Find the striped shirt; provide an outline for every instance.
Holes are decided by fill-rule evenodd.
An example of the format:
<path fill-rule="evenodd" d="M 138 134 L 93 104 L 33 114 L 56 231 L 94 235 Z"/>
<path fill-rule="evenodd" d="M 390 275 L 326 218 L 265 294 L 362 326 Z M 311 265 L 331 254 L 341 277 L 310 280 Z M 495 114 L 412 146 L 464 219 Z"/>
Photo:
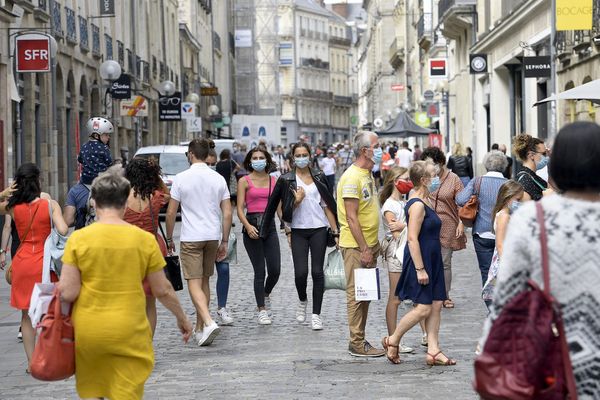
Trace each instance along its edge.
<path fill-rule="evenodd" d="M 485 175 L 481 177 L 481 182 L 479 196 L 479 207 L 476 219 L 473 228 L 473 232 L 479 235 L 492 232 L 492 214 L 497 200 L 497 196 L 500 188 L 507 180 L 502 173 L 490 171 Z M 478 179 L 472 179 L 469 183 L 456 197 L 456 201 L 459 206 L 465 205 L 473 194 L 475 189 L 475 184 Z"/>

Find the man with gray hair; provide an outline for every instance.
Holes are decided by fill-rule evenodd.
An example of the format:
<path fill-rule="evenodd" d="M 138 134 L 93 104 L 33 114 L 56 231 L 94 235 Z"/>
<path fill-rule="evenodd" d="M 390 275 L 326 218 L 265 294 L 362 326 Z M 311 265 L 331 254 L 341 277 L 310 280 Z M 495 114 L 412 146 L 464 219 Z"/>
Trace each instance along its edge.
<path fill-rule="evenodd" d="M 354 270 L 361 268 L 372 268 L 376 266 L 376 261 L 380 251 L 378 238 L 379 226 L 379 205 L 376 186 L 372 174 L 373 165 L 381 163 L 383 152 L 379 144 L 377 135 L 369 131 L 360 131 L 354 138 L 354 153 L 357 160 L 342 174 L 337 187 L 337 207 L 339 222 L 341 227 L 339 244 L 343 255 L 347 285 L 346 289 L 347 301 L 348 322 L 350 333 L 349 353 L 353 356 L 362 357 L 378 357 L 384 355 L 384 351 L 373 347 L 365 339 L 365 330 L 369 305 L 369 301 L 355 301 Z"/>

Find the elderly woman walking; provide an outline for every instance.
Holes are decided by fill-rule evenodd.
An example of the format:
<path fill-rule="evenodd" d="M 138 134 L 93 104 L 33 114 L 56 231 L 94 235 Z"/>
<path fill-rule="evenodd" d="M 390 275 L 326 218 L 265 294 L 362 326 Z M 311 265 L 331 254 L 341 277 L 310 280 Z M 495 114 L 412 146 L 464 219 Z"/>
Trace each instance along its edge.
<path fill-rule="evenodd" d="M 142 399 L 144 384 L 153 369 L 154 360 L 151 331 L 145 311 L 145 297 L 141 282 L 146 277 L 153 295 L 177 318 L 177 325 L 186 343 L 192 333 L 192 326 L 185 314 L 171 285 L 163 272 L 164 258 L 153 235 L 125 222 L 123 218 L 130 193 L 130 183 L 117 172 L 109 170 L 95 179 L 92 185 L 91 195 L 95 204 L 98 222 L 73 233 L 68 241 L 63 258 L 64 263 L 59 286 L 62 300 L 74 303 L 72 318 L 75 331 L 76 375 L 76 386 L 80 398 Z"/>
<path fill-rule="evenodd" d="M 473 240 L 476 254 L 481 275 L 482 287 L 486 282 L 495 247 L 495 235 L 493 232 L 492 221 L 493 211 L 496 204 L 498 193 L 501 186 L 508 180 L 502 175 L 508 164 L 506 156 L 501 151 L 491 151 L 484 157 L 484 163 L 487 173 L 470 181 L 468 185 L 457 195 L 456 201 L 459 206 L 465 205 L 473 194 L 477 195 L 479 202 L 479 206 L 473 229 Z"/>
<path fill-rule="evenodd" d="M 548 259 L 551 293 L 560 306 L 578 395 L 580 399 L 600 399 L 600 381 L 597 376 L 600 369 L 599 313 L 600 295 L 600 269 L 598 263 L 600 244 L 600 174 L 600 126 L 589 122 L 579 122 L 564 126 L 555 138 L 549 171 L 551 180 L 561 194 L 546 196 L 540 201 L 544 216 L 547 237 Z M 540 225 L 536 217 L 536 204 L 527 201 L 512 217 L 507 232 L 489 319 L 484 328 L 484 338 L 487 337 L 491 324 L 517 295 L 528 289 L 530 279 L 543 288 L 542 257 L 540 238 Z"/>

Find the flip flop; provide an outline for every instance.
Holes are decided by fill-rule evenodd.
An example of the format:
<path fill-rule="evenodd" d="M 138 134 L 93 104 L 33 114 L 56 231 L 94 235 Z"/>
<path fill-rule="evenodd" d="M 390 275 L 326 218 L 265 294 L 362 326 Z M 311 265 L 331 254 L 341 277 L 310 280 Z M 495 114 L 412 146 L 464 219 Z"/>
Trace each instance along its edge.
<path fill-rule="evenodd" d="M 446 308 L 454 308 L 455 306 L 455 305 L 451 299 L 448 299 L 443 302 L 443 307 Z"/>

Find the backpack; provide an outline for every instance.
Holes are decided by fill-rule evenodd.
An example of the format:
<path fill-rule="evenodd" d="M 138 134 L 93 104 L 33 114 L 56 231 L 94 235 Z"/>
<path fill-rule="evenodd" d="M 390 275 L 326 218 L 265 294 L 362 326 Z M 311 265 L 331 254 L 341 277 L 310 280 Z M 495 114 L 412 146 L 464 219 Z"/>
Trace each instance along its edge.
<path fill-rule="evenodd" d="M 532 279 L 528 283 L 528 289 L 514 297 L 503 309 L 499 316 L 493 324 L 482 353 L 475 359 L 475 372 L 474 389 L 483 399 L 504 400 L 520 400 L 533 399 L 552 400 L 577 399 L 577 393 L 562 319 L 558 302 L 551 296 L 548 258 L 547 239 L 542 206 L 536 202 L 537 217 L 540 228 L 540 238 L 544 287 L 543 291 Z"/>
<path fill-rule="evenodd" d="M 75 229 L 80 229 L 93 223 L 96 219 L 96 213 L 94 208 L 91 202 L 91 185 L 86 184 L 82 184 L 88 191 L 86 202 L 84 207 L 77 209 L 76 222 Z"/>

